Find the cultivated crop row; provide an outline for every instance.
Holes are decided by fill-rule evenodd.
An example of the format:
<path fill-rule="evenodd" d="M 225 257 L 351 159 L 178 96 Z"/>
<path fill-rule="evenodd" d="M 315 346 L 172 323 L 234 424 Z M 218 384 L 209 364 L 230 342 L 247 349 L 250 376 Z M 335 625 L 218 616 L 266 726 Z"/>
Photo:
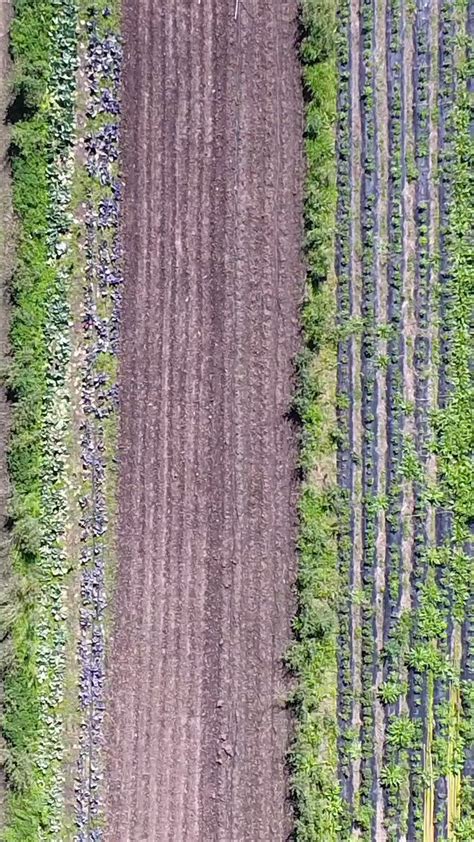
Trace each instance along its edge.
<path fill-rule="evenodd" d="M 469 838 L 471 815 L 468 776 L 472 774 L 472 733 L 467 721 L 472 709 L 472 625 L 466 610 L 472 598 L 471 540 L 467 527 L 472 505 L 472 466 L 466 454 L 473 438 L 463 422 L 461 433 L 448 437 L 448 420 L 459 427 L 459 405 L 469 418 L 468 401 L 473 395 L 467 372 L 472 352 L 467 336 L 467 264 L 472 255 L 467 242 L 467 166 L 472 149 L 457 128 L 461 112 L 467 121 L 467 5 L 403 0 L 364 0 L 339 5 L 336 258 L 338 323 L 338 482 L 340 491 L 338 573 L 339 577 L 337 722 L 340 793 L 340 833 L 376 840 Z"/>
<path fill-rule="evenodd" d="M 468 374 L 473 348 L 468 338 L 472 288 L 467 276 L 473 248 L 466 233 L 473 219 L 467 205 L 472 198 L 472 141 L 468 141 L 468 86 L 467 5 L 399 0 L 363 0 L 338 4 L 338 40 L 332 55 L 338 66 L 337 118 L 331 126 L 336 139 L 337 181 L 335 264 L 337 275 L 337 476 L 340 495 L 333 505 L 339 521 L 336 569 L 316 558 L 319 569 L 318 585 L 304 577 L 303 642 L 326 654 L 315 675 L 330 675 L 337 662 L 336 702 L 338 787 L 320 787 L 317 800 L 298 793 L 302 819 L 300 839 L 317 839 L 323 826 L 327 838 L 382 839 L 472 839 L 473 707 L 472 543 L 469 527 L 472 510 L 472 382 Z M 336 655 L 332 647 L 332 624 L 323 635 L 315 617 L 323 615 L 319 596 L 309 613 L 308 583 L 320 595 L 325 581 L 338 582 Z M 315 707 L 299 709 L 303 723 L 311 716 L 327 744 L 333 732 L 327 699 L 308 694 L 307 681 L 302 684 L 303 702 L 311 698 Z M 317 440 L 313 427 L 322 398 L 318 389 L 302 416 L 305 429 Z M 309 131 L 313 129 L 320 91 L 313 86 L 307 116 Z M 310 769 L 318 768 L 317 747 L 297 745 Z M 308 4 L 306 20 L 332 14 L 329 4 Z M 311 199 L 321 188 L 319 172 L 310 168 L 308 193 Z M 311 359 L 320 359 L 320 347 L 310 330 L 306 336 Z M 307 511 L 302 510 L 302 555 L 307 556 Z M 317 79 L 319 51 L 312 44 L 312 79 Z M 318 288 L 329 287 L 330 271 L 317 278 Z M 323 602 L 329 618 L 335 605 L 326 593 Z M 310 277 L 318 258 L 308 249 Z M 314 222 L 313 206 L 307 199 L 307 222 Z M 306 773 L 305 784 L 320 783 Z"/>
<path fill-rule="evenodd" d="M 81 554 L 79 674 L 79 693 L 81 714 L 78 762 L 75 777 L 77 839 L 81 842 L 103 839 L 102 791 L 103 773 L 103 726 L 105 707 L 105 615 L 111 579 L 115 478 L 114 473 L 117 401 L 118 396 L 116 378 L 122 277 L 118 230 L 122 188 L 118 170 L 119 145 L 120 85 L 122 51 L 118 35 L 118 21 L 109 4 L 98 4 L 93 8 L 85 3 L 85 29 L 81 32 L 85 50 L 82 64 L 85 94 L 83 133 L 85 170 L 80 190 L 80 216 L 76 221 L 83 263 L 81 317 L 78 344 L 81 349 L 80 382 L 80 432 L 83 492 L 80 501 Z"/>
<path fill-rule="evenodd" d="M 12 656 L 6 667 L 4 732 L 7 748 L 5 767 L 8 787 L 7 839 L 100 839 L 99 794 L 102 778 L 102 748 L 105 582 L 105 566 L 111 552 L 110 517 L 112 506 L 116 418 L 116 361 L 121 274 L 117 235 L 120 188 L 117 172 L 121 49 L 116 36 L 120 24 L 114 7 L 105 3 L 80 3 L 75 0 L 36 0 L 16 5 L 11 37 L 16 69 L 14 90 L 12 159 L 14 208 L 18 219 L 17 266 L 13 280 L 12 364 L 8 379 L 14 417 L 9 462 L 12 484 L 12 550 L 15 578 L 11 586 L 10 629 Z"/>

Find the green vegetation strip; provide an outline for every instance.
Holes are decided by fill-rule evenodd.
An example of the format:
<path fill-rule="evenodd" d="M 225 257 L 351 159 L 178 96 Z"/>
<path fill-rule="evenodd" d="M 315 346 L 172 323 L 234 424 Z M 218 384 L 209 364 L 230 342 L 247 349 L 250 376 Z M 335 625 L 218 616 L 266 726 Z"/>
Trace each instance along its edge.
<path fill-rule="evenodd" d="M 457 72 L 455 104 L 453 114 L 454 155 L 449 174 L 452 180 L 453 196 L 449 214 L 448 250 L 450 269 L 450 298 L 446 318 L 452 339 L 446 368 L 451 389 L 446 407 L 436 413 L 434 420 L 440 479 L 441 505 L 453 514 L 453 526 L 450 541 L 433 560 L 435 564 L 444 563 L 447 582 L 452 594 L 451 610 L 454 622 L 461 625 L 474 602 L 472 543 L 472 525 L 474 521 L 474 388 L 473 378 L 474 362 L 473 327 L 474 299 L 474 142 L 472 131 L 474 113 L 472 93 L 468 89 L 474 73 L 473 44 L 465 30 L 465 18 L 469 7 L 464 0 L 458 4 L 458 13 L 463 19 L 457 47 L 461 56 Z M 447 829 L 458 842 L 474 839 L 474 781 L 470 775 L 462 775 L 464 759 L 474 753 L 474 687 L 471 680 L 459 681 L 459 676 L 455 670 L 452 679 L 450 704 L 446 714 L 453 721 L 447 746 L 446 771 L 451 780 L 449 814 L 453 826 Z M 471 664 L 473 639 L 463 641 L 464 648 L 471 648 Z M 472 627 L 472 618 L 467 617 L 467 628 Z M 458 722 L 460 696 L 462 717 Z"/>
<path fill-rule="evenodd" d="M 64 685 L 67 657 L 67 593 L 70 571 L 66 548 L 68 505 L 68 437 L 70 414 L 68 374 L 71 351 L 69 289 L 71 269 L 67 246 L 71 223 L 69 208 L 73 161 L 77 42 L 77 8 L 75 0 L 15 0 L 11 38 L 14 67 L 12 165 L 13 201 L 17 227 L 17 257 L 12 285 L 11 368 L 8 378 L 13 403 L 13 425 L 8 464 L 12 481 L 12 553 L 15 576 L 9 611 L 3 614 L 3 634 L 11 637 L 11 657 L 6 665 L 3 728 L 7 748 L 5 768 L 9 790 L 6 828 L 3 837 L 8 842 L 63 838 L 64 752 L 62 737 L 65 715 Z"/>
<path fill-rule="evenodd" d="M 337 354 L 334 255 L 336 209 L 336 168 L 335 145 L 336 101 L 336 7 L 330 0 L 304 0 L 302 11 L 303 37 L 301 55 L 306 102 L 305 145 L 307 168 L 305 203 L 305 244 L 308 269 L 306 299 L 302 316 L 306 348 L 300 357 L 299 376 L 300 387 L 296 405 L 302 424 L 301 464 L 305 475 L 300 495 L 299 576 L 299 610 L 295 625 L 296 641 L 288 657 L 297 677 L 297 688 L 293 698 L 298 724 L 291 760 L 292 782 L 296 804 L 296 838 L 301 842 L 330 842 L 339 838 L 343 811 L 338 779 L 336 698 L 337 694 L 337 596 L 338 592 L 337 545 L 338 513 L 336 479 L 336 415 L 335 410 Z"/>

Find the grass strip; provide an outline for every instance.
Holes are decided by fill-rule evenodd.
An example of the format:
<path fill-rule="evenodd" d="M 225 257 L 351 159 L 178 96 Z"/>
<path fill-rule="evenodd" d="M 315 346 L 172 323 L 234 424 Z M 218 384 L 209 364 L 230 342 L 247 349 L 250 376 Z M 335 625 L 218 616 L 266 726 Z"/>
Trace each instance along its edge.
<path fill-rule="evenodd" d="M 303 478 L 299 502 L 299 609 L 294 625 L 296 640 L 289 654 L 289 660 L 298 680 L 293 700 L 297 718 L 297 727 L 291 758 L 292 784 L 296 805 L 296 838 L 301 842 L 338 839 L 343 825 L 343 807 L 337 773 L 338 767 L 337 736 L 338 538 L 339 509 L 336 476 L 337 429 L 336 409 L 337 333 L 335 329 L 336 311 L 336 283 L 334 265 L 336 210 L 336 151 L 335 147 L 337 72 L 336 62 L 337 46 L 336 4 L 329 0 L 304 0 L 301 13 L 302 41 L 300 51 L 306 107 L 305 120 L 305 146 L 307 170 L 305 197 L 305 245 L 307 265 L 306 298 L 302 314 L 305 347 L 299 359 L 299 390 L 296 401 L 302 432 L 300 455 Z"/>

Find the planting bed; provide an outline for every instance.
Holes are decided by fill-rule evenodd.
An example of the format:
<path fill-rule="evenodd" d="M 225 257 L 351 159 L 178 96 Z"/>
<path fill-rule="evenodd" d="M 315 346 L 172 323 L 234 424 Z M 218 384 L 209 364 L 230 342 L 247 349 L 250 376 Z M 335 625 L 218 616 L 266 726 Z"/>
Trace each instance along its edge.
<path fill-rule="evenodd" d="M 109 664 L 106 737 L 109 839 L 284 840 L 292 829 L 285 755 L 289 744 L 283 657 L 289 641 L 295 571 L 296 448 L 290 420 L 292 361 L 298 346 L 298 306 L 303 291 L 298 200 L 302 167 L 300 95 L 296 52 L 296 3 L 259 0 L 252 10 L 242 6 L 235 21 L 233 4 L 175 2 L 166 10 L 157 0 L 128 0 L 123 5 L 125 47 L 123 133 L 125 267 L 120 382 L 121 413 L 117 584 Z"/>
<path fill-rule="evenodd" d="M 473 438 L 465 426 L 448 452 L 442 448 L 462 408 L 472 420 L 472 385 L 467 374 L 471 352 L 464 318 L 472 301 L 472 284 L 464 269 L 468 251 L 465 204 L 469 190 L 465 171 L 472 162 L 472 142 L 458 127 L 467 116 L 467 4 L 396 0 L 358 0 L 339 4 L 338 113 L 335 126 L 338 188 L 336 256 L 339 343 L 338 348 L 338 484 L 349 502 L 348 541 L 346 527 L 339 534 L 340 599 L 337 708 L 340 788 L 339 834 L 377 840 L 468 839 L 472 833 L 471 764 L 472 750 L 471 711 L 472 685 L 466 667 L 471 657 L 472 564 L 469 525 L 473 507 L 464 494 L 473 477 L 467 454 Z M 454 482 L 455 466 L 465 473 Z"/>
<path fill-rule="evenodd" d="M 467 0 L 268 0 L 234 3 L 180 0 L 13 0 L 10 30 L 11 93 L 5 36 L 11 10 L 2 5 L 0 106 L 7 110 L 0 145 L 8 160 L 0 182 L 0 376 L 0 438 L 11 437 L 0 463 L 0 646 L 1 711 L 0 837 L 7 842 L 148 842 L 184 840 L 332 842 L 472 842 L 474 838 L 474 522 L 473 261 L 473 4 Z M 3 285 L 10 278 L 10 303 L 3 302 Z"/>

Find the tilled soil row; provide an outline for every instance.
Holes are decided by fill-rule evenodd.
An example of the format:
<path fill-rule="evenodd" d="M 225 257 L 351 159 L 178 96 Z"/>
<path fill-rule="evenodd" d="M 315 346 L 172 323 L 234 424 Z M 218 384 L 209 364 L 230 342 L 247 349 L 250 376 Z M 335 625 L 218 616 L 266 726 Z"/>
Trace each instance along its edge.
<path fill-rule="evenodd" d="M 233 3 L 127 0 L 124 4 L 125 67 L 124 96 L 124 222 L 125 270 L 122 338 L 118 580 L 109 672 L 108 755 L 108 840 L 268 841 L 286 839 L 292 828 L 284 757 L 289 745 L 289 723 L 283 700 L 287 689 L 282 664 L 294 609 L 296 448 L 287 415 L 291 400 L 293 359 L 298 347 L 298 311 L 302 290 L 300 201 L 302 181 L 300 84 L 296 53 L 296 2 L 262 0 L 235 8 Z"/>

